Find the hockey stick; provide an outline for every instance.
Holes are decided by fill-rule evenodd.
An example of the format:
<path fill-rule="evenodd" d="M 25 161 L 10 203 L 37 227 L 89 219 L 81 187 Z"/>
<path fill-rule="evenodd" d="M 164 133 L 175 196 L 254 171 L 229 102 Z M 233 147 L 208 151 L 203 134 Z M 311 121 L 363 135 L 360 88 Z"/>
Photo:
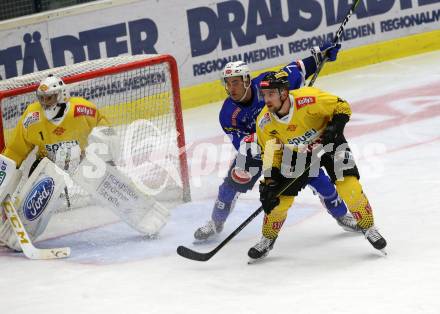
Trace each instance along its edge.
<path fill-rule="evenodd" d="M 345 27 L 355 10 L 360 1 L 361 0 L 355 0 L 352 5 L 350 9 L 339 28 L 337 31 L 335 36 L 333 40 L 333 44 L 338 44 L 340 40 L 340 38 L 343 32 Z M 309 87 L 314 85 L 315 82 L 319 74 L 328 58 L 326 56 L 318 66 L 317 69 L 314 74 L 308 85 Z"/>
<path fill-rule="evenodd" d="M 67 186 L 64 189 L 65 197 L 67 206 L 69 210 L 71 209 L 71 205 L 70 198 Z"/>
<path fill-rule="evenodd" d="M 24 255 L 30 259 L 56 259 L 65 258 L 70 256 L 70 247 L 47 249 L 40 249 L 35 247 L 32 243 L 29 236 L 24 227 L 12 201 L 10 196 L 8 195 L 3 202 L 2 205 L 5 211 L 7 217 L 18 239 Z"/>
<path fill-rule="evenodd" d="M 212 257 L 232 239 L 243 229 L 256 217 L 263 211 L 263 207 L 261 206 L 253 213 L 238 227 L 226 238 L 216 247 L 212 250 L 210 252 L 204 253 L 197 252 L 184 246 L 179 246 L 177 249 L 177 253 L 181 256 L 185 258 L 197 261 L 207 261 Z"/>
<path fill-rule="evenodd" d="M 179 246 L 177 249 L 177 253 L 181 256 L 185 258 L 197 261 L 208 261 L 212 257 L 232 239 L 243 229 L 256 217 L 263 211 L 263 207 L 261 206 L 253 213 L 241 224 L 226 238 L 216 247 L 212 250 L 210 252 L 202 253 L 195 251 L 184 246 Z M 325 152 L 323 148 L 315 154 L 318 158 L 309 164 L 304 170 L 302 174 L 309 170 L 316 162 L 320 161 L 320 159 Z M 278 197 L 293 184 L 295 183 L 300 176 L 288 182 L 282 187 L 277 195 Z"/>

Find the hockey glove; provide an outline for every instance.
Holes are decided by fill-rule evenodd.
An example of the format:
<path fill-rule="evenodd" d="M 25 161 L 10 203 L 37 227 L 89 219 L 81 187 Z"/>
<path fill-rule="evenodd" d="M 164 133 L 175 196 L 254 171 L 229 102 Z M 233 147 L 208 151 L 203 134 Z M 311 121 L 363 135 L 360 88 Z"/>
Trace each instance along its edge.
<path fill-rule="evenodd" d="M 264 212 L 268 215 L 269 215 L 272 210 L 277 206 L 279 205 L 280 201 L 279 197 L 277 195 L 279 191 L 279 183 L 275 181 L 271 181 L 267 182 L 265 181 L 261 181 L 260 184 L 259 188 L 260 196 L 260 200 L 262 204 Z"/>
<path fill-rule="evenodd" d="M 317 66 L 326 58 L 330 61 L 335 61 L 340 48 L 341 48 L 341 44 L 336 44 L 328 42 L 327 42 L 320 46 L 315 46 L 311 49 L 311 53 L 315 60 Z"/>
<path fill-rule="evenodd" d="M 333 116 L 332 121 L 328 123 L 327 127 L 325 128 L 321 137 L 321 144 L 324 146 L 328 144 L 332 143 L 336 145 L 340 142 L 343 137 L 343 133 L 345 126 L 345 125 L 349 120 L 349 116 L 345 114 L 337 114 Z"/>

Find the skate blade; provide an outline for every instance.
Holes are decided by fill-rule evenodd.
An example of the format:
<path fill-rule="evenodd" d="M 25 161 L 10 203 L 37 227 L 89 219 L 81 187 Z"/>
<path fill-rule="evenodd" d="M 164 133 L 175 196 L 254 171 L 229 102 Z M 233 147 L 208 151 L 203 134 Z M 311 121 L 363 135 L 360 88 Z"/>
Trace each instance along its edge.
<path fill-rule="evenodd" d="M 143 238 L 145 240 L 157 240 L 159 239 L 159 235 L 156 233 L 157 234 L 152 234 L 144 235 Z"/>
<path fill-rule="evenodd" d="M 378 250 L 385 256 L 389 255 L 388 254 L 386 250 L 384 249 L 380 249 L 382 250 Z"/>
<path fill-rule="evenodd" d="M 257 263 L 262 260 L 261 259 L 261 258 L 259 259 L 254 259 L 250 258 L 247 263 L 248 265 L 252 265 Z"/>
<path fill-rule="evenodd" d="M 358 234 L 356 233 L 361 234 L 362 234 L 362 231 L 360 229 L 358 230 L 353 229 L 345 227 L 340 227 L 345 231 L 351 233 Z"/>
<path fill-rule="evenodd" d="M 247 263 L 248 265 L 252 265 L 262 263 L 266 261 L 267 259 L 263 257 L 261 258 L 255 259 L 249 258 L 249 259 Z"/>
<path fill-rule="evenodd" d="M 264 260 L 265 260 L 266 256 L 267 258 L 268 253 L 264 254 L 266 255 L 261 256 L 261 257 L 256 259 L 252 258 L 249 258 L 248 263 L 246 264 L 250 265 L 258 263 Z"/>

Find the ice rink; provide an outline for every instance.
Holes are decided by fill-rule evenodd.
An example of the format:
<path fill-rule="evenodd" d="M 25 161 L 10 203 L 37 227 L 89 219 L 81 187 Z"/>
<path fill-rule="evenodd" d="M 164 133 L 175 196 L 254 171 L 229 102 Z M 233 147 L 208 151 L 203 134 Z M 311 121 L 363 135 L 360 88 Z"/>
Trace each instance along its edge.
<path fill-rule="evenodd" d="M 19 254 L 0 247 L 0 313 L 8 314 L 53 313 L 144 313 L 201 313 L 205 314 L 248 313 L 358 313 L 440 314 L 440 158 L 440 51 L 430 53 L 374 65 L 317 79 L 316 86 L 338 95 L 352 103 L 353 116 L 346 129 L 348 140 L 354 151 L 361 174 L 361 182 L 372 205 L 378 227 L 388 242 L 388 256 L 382 256 L 360 235 L 344 232 L 326 212 L 309 189 L 301 193 L 292 209 L 274 248 L 266 259 L 257 264 L 247 265 L 247 250 L 259 240 L 262 216 L 258 217 L 233 240 L 208 262 L 197 262 L 184 259 L 175 253 L 177 245 L 185 245 L 201 251 L 209 251 L 259 206 L 257 187 L 250 193 L 241 196 L 223 232 L 216 241 L 193 247 L 192 240 L 194 230 L 208 220 L 218 188 L 232 155 L 232 147 L 223 136 L 218 121 L 219 103 L 184 111 L 184 118 L 190 170 L 193 201 L 174 208 L 169 222 L 157 240 L 145 240 L 120 222 L 39 242 L 37 247 L 70 246 L 73 254 L 69 259 L 53 261 L 32 261 Z"/>

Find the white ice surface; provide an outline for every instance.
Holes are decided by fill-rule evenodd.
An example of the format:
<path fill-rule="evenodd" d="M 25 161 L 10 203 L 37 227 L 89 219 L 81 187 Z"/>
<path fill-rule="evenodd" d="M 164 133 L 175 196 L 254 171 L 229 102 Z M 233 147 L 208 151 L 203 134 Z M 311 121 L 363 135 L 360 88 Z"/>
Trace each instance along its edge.
<path fill-rule="evenodd" d="M 171 219 L 158 240 L 144 240 L 121 222 L 40 242 L 39 246 L 68 245 L 72 247 L 72 257 L 66 260 L 52 261 L 32 261 L 0 247 L 0 313 L 201 313 L 205 314 L 220 313 L 440 313 L 440 180 L 438 176 L 440 167 L 440 51 L 371 66 L 318 79 L 317 85 L 350 101 L 354 109 L 353 121 L 347 130 L 360 168 L 363 186 L 371 201 L 378 226 L 388 241 L 388 257 L 382 257 L 362 236 L 345 233 L 322 208 L 318 200 L 307 190 L 299 196 L 273 250 L 267 259 L 258 264 L 247 265 L 247 250 L 260 238 L 261 216 L 254 221 L 207 263 L 185 260 L 174 252 L 179 244 L 192 247 L 192 236 L 194 229 L 208 219 L 218 187 L 227 168 L 231 151 L 218 124 L 219 103 L 188 110 L 184 114 L 187 141 L 192 147 L 188 155 L 191 168 L 193 202 L 182 205 L 173 210 Z M 216 241 L 194 247 L 201 251 L 209 251 L 226 236 L 259 205 L 256 189 L 241 197 L 222 234 Z"/>

